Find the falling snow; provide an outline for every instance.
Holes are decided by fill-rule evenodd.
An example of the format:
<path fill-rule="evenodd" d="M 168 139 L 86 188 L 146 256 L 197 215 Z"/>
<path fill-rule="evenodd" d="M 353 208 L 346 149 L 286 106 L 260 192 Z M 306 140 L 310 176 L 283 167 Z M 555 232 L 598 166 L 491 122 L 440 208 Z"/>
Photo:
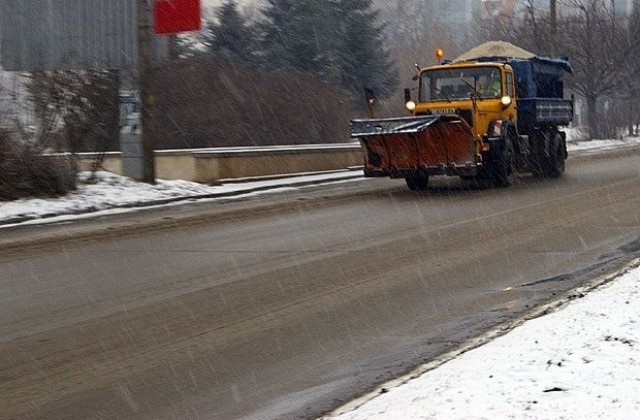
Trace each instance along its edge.
<path fill-rule="evenodd" d="M 640 398 L 637 393 L 640 377 L 640 331 L 637 326 L 640 314 L 640 260 L 636 260 L 622 276 L 588 293 L 580 293 L 550 314 L 527 321 L 507 334 L 462 354 L 449 355 L 450 360 L 434 368 L 439 363 L 433 363 L 406 377 L 384 385 L 376 391 L 337 410 L 325 419 L 343 420 L 406 419 L 637 419 L 640 412 Z"/>
<path fill-rule="evenodd" d="M 640 333 L 636 325 L 640 316 L 640 261 L 636 261 L 618 277 L 592 290 L 581 292 L 551 306 L 548 314 L 525 321 L 508 333 L 493 331 L 458 351 L 420 368 L 411 374 L 383 385 L 373 393 L 351 402 L 326 417 L 333 419 L 490 419 L 515 418 L 519 419 L 596 418 L 633 419 L 640 413 L 640 399 L 635 391 L 640 381 Z M 292 177 L 265 181 L 209 186 L 182 181 L 160 181 L 155 185 L 140 184 L 113 174 L 99 171 L 96 183 L 82 184 L 78 191 L 62 198 L 21 200 L 0 204 L 0 228 L 22 223 L 39 223 L 67 218 L 87 217 L 108 212 L 135 211 L 131 206 L 167 205 L 177 200 L 192 199 L 210 199 L 231 194 L 254 194 L 269 190 L 273 192 L 315 182 L 363 181 L 361 177 L 348 172 Z M 569 142 L 571 154 L 588 153 L 638 144 L 638 138 L 620 141 Z M 129 393 L 124 385 L 121 390 L 125 399 Z M 89 174 L 81 174 L 82 180 Z"/>

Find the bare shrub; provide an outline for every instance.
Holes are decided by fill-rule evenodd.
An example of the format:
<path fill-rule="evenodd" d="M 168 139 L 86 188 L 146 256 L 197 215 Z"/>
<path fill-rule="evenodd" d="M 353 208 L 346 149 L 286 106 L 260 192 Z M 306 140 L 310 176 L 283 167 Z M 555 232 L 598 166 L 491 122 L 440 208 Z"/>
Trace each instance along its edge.
<path fill-rule="evenodd" d="M 154 89 L 157 95 L 157 121 L 158 137 L 155 144 L 157 149 L 207 147 L 350 142 L 349 121 L 358 115 L 348 94 L 338 87 L 325 84 L 313 76 L 289 71 L 269 72 L 246 66 L 234 65 L 223 59 L 204 58 L 180 61 L 169 65 L 158 71 Z"/>
<path fill-rule="evenodd" d="M 31 73 L 27 87 L 41 127 L 47 131 L 47 138 L 37 140 L 42 148 L 75 153 L 82 152 L 101 152 L 119 149 L 119 122 L 118 75 L 116 71 L 87 70 L 81 71 L 63 70 Z M 58 133 L 57 139 L 51 134 Z"/>
<path fill-rule="evenodd" d="M 76 175 L 71 160 L 65 156 L 44 156 L 39 151 L 26 144 L 20 143 L 10 138 L 8 134 L 0 132 L 0 200 L 7 201 L 27 197 L 54 197 L 62 195 L 76 188 Z"/>

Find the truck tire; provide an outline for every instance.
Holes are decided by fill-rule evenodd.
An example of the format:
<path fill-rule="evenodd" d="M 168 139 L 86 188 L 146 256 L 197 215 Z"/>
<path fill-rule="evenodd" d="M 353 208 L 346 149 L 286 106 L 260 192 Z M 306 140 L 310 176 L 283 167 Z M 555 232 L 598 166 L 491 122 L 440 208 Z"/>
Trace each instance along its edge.
<path fill-rule="evenodd" d="M 529 164 L 532 175 L 536 178 L 541 179 L 545 178 L 545 163 L 548 158 L 543 150 L 545 149 L 544 144 L 548 141 L 544 133 L 537 131 L 530 134 L 531 144 L 536 145 L 529 158 Z"/>
<path fill-rule="evenodd" d="M 565 147 L 564 140 L 558 132 L 550 132 L 549 137 L 548 154 L 540 152 L 533 155 L 530 164 L 532 173 L 534 177 L 543 179 L 546 178 L 558 178 L 564 173 L 565 169 L 566 152 Z"/>
<path fill-rule="evenodd" d="M 544 176 L 548 178 L 558 178 L 565 172 L 565 160 L 566 156 L 564 147 L 563 140 L 559 133 L 555 133 L 552 138 L 550 144 L 549 156 L 546 160 L 544 167 Z"/>
<path fill-rule="evenodd" d="M 508 139 L 506 139 L 504 148 L 500 154 L 491 165 L 490 172 L 491 180 L 496 187 L 505 188 L 513 185 L 515 168 L 515 155 L 512 142 Z"/>
<path fill-rule="evenodd" d="M 532 174 L 536 178 L 540 179 L 545 178 L 544 163 L 545 157 L 537 154 L 530 158 L 530 166 Z"/>
<path fill-rule="evenodd" d="M 408 188 L 412 191 L 419 191 L 427 189 L 428 181 L 428 175 L 421 175 L 419 176 L 407 176 L 405 179 Z"/>

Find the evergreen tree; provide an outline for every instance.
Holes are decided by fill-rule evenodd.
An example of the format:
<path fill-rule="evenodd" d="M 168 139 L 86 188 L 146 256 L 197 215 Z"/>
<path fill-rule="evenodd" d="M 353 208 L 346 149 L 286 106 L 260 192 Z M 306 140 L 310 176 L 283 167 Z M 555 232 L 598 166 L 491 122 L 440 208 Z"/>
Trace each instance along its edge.
<path fill-rule="evenodd" d="M 254 34 L 252 30 L 238 11 L 238 6 L 235 0 L 227 0 L 216 12 L 217 23 L 210 23 L 209 47 L 211 52 L 236 62 L 254 62 L 253 52 L 254 48 Z"/>
<path fill-rule="evenodd" d="M 321 59 L 330 47 L 328 43 L 329 36 L 328 15 L 332 11 L 324 6 L 323 1 L 305 0 L 268 0 L 269 6 L 263 11 L 267 21 L 260 25 L 262 35 L 263 47 L 267 66 L 277 70 L 295 70 L 308 73 L 322 74 L 326 66 Z"/>
<path fill-rule="evenodd" d="M 342 70 L 342 84 L 351 91 L 361 93 L 365 87 L 372 89 L 378 97 L 386 98 L 392 95 L 397 85 L 397 72 L 392 65 L 389 51 L 385 48 L 384 27 L 378 24 L 378 11 L 372 9 L 372 0 L 344 0 L 337 3 L 340 9 L 339 13 L 342 18 L 343 33 Z"/>
<path fill-rule="evenodd" d="M 360 97 L 365 86 L 373 89 L 380 98 L 388 97 L 395 87 L 397 76 L 391 65 L 388 52 L 385 48 L 382 27 L 377 25 L 378 13 L 372 9 L 372 0 L 268 0 L 268 7 L 263 11 L 267 21 L 260 25 L 264 52 L 267 64 L 270 68 L 295 70 L 316 75 L 326 82 L 338 84 L 349 91 L 355 96 Z"/>

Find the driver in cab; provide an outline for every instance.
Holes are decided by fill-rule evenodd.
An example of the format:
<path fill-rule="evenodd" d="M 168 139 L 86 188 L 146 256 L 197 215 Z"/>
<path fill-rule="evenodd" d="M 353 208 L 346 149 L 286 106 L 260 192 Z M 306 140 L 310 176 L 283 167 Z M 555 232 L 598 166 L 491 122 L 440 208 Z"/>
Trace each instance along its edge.
<path fill-rule="evenodd" d="M 478 86 L 477 90 L 483 98 L 495 98 L 500 97 L 501 93 L 501 81 L 499 77 L 489 76 L 481 76 L 478 80 Z"/>

